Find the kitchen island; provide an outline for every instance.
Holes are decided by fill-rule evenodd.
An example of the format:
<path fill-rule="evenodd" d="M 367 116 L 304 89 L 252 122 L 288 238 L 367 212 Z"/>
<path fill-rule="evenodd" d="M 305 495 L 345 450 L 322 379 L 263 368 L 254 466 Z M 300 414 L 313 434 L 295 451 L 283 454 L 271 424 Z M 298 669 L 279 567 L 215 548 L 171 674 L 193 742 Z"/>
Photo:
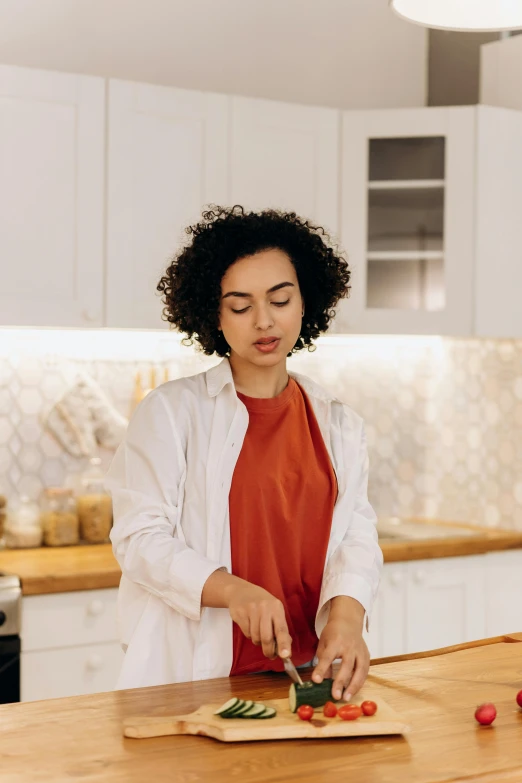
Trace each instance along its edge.
<path fill-rule="evenodd" d="M 0 707 L 0 777 L 2 783 L 67 782 L 78 779 L 88 783 L 140 783 L 144 781 L 184 783 L 237 781 L 281 783 L 330 783 L 334 780 L 356 780 L 362 783 L 392 783 L 397 780 L 412 783 L 473 783 L 520 783 L 522 779 L 522 711 L 517 708 L 514 695 L 522 688 L 522 632 L 419 655 L 404 656 L 372 665 L 368 681 L 377 699 L 383 698 L 412 726 L 408 735 L 327 740 L 299 740 L 224 744 L 208 738 L 185 736 L 140 740 L 123 738 L 122 722 L 135 715 L 154 716 L 188 713 L 207 702 L 224 702 L 234 694 L 262 701 L 286 696 L 289 682 L 286 675 L 251 675 Z M 494 701 L 499 714 L 492 727 L 480 727 L 472 717 L 477 703 Z"/>

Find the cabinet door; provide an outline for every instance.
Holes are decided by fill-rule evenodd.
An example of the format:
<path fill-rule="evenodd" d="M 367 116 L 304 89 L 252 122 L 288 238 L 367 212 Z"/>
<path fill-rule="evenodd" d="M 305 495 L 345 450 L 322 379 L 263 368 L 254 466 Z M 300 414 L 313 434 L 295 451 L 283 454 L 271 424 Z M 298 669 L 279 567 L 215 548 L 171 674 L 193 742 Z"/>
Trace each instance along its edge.
<path fill-rule="evenodd" d="M 453 107 L 343 112 L 343 161 L 341 213 L 341 239 L 353 271 L 351 297 L 341 303 L 334 328 L 335 332 L 471 335 L 473 325 L 473 266 L 475 151 L 475 108 Z"/>
<path fill-rule="evenodd" d="M 104 80 L 99 78 L 0 66 L 0 247 L 1 269 L 0 300 L 0 325 L 63 326 L 100 326 L 103 322 L 102 304 L 103 300 Z"/>
<path fill-rule="evenodd" d="M 485 637 L 485 616 L 484 561 L 482 556 L 468 556 L 466 557 L 444 558 L 425 561 L 413 561 L 408 564 L 408 612 L 406 652 L 414 652 L 447 646 Z"/>
<path fill-rule="evenodd" d="M 279 208 L 297 213 L 321 224 L 328 230 L 337 232 L 338 223 L 339 137 L 339 114 L 337 110 L 288 104 L 272 101 L 234 97 L 232 101 L 233 110 L 230 176 L 231 201 L 250 209 Z"/>
<path fill-rule="evenodd" d="M 477 158 L 478 164 L 476 194 L 476 269 L 475 278 L 476 312 L 476 337 L 522 339 L 522 324 L 520 294 L 522 290 L 522 268 L 520 244 L 520 222 L 522 195 L 522 112 L 488 106 L 479 106 L 477 110 Z"/>
<path fill-rule="evenodd" d="M 117 617 L 117 588 L 105 589 L 27 596 L 22 597 L 22 648 L 24 652 L 29 651 L 114 641 L 118 640 Z"/>
<path fill-rule="evenodd" d="M 485 600 L 486 606 L 486 636 L 494 636 L 518 632 L 522 629 L 522 548 L 511 551 L 490 553 L 485 556 L 486 580 Z"/>
<path fill-rule="evenodd" d="M 407 604 L 407 563 L 384 563 L 381 580 L 371 620 L 369 633 L 364 634 L 372 658 L 402 654 L 406 651 Z"/>
<path fill-rule="evenodd" d="M 219 95 L 113 80 L 109 82 L 108 213 L 107 234 L 107 326 L 114 327 L 159 328 L 164 325 L 161 319 L 162 306 L 156 286 L 168 262 L 186 238 L 183 228 L 199 219 L 203 206 L 210 202 L 227 203 L 228 97 Z"/>
<path fill-rule="evenodd" d="M 123 660 L 124 654 L 119 643 L 111 643 L 90 645 L 21 653 L 21 701 L 28 701 L 57 698 L 101 692 L 114 690 Z"/>

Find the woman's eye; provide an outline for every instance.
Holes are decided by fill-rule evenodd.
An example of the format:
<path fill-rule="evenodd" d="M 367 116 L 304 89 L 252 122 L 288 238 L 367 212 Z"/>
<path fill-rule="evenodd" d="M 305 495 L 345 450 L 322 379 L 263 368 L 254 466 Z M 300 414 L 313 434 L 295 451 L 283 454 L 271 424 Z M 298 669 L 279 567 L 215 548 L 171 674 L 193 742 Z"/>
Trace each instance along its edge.
<path fill-rule="evenodd" d="M 272 304 L 278 307 L 282 307 L 287 305 L 289 303 L 290 299 L 287 300 L 283 302 L 272 302 Z M 232 312 L 238 314 L 240 314 L 245 312 L 249 309 L 248 305 L 247 307 L 238 310 L 232 308 Z"/>

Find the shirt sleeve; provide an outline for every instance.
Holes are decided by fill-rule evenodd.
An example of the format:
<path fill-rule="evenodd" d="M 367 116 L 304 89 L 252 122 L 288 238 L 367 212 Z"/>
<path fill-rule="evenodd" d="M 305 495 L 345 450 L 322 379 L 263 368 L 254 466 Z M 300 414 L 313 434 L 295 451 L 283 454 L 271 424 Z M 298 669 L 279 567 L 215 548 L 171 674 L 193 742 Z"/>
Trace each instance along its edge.
<path fill-rule="evenodd" d="M 126 434 L 115 455 L 106 480 L 106 486 L 112 496 L 114 520 L 111 536 L 114 554 L 125 577 L 161 599 L 172 608 L 192 620 L 199 620 L 201 616 L 201 597 L 204 584 L 212 572 L 224 568 L 221 564 L 210 560 L 187 545 L 180 523 L 179 490 L 185 471 L 185 457 L 175 425 L 174 416 L 160 390 L 151 392 L 137 408 L 131 420 Z"/>
<path fill-rule="evenodd" d="M 365 429 L 362 425 L 359 455 L 359 473 L 352 516 L 343 539 L 327 563 L 324 574 L 318 612 L 316 622 L 316 631 L 319 638 L 328 620 L 330 601 L 337 596 L 347 596 L 355 599 L 365 608 L 366 626 L 368 630 L 371 612 L 378 588 L 383 564 L 383 555 L 378 542 L 377 527 L 377 517 L 368 499 L 367 490 L 368 485 L 369 461 Z"/>

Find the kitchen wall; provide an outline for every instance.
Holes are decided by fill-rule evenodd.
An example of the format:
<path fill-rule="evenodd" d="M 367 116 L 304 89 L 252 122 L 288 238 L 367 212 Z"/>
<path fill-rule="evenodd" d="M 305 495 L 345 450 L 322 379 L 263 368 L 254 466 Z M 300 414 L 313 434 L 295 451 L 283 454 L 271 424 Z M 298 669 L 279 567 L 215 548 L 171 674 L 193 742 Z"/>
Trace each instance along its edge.
<path fill-rule="evenodd" d="M 361 414 L 366 422 L 370 455 L 370 497 L 379 515 L 421 515 L 522 529 L 522 341 L 467 340 L 432 337 L 331 337 L 319 339 L 317 351 L 291 358 L 289 368 L 313 377 Z M 48 410 L 81 372 L 90 373 L 120 412 L 128 416 L 132 403 L 135 375 L 140 370 L 145 381 L 152 366 L 160 378 L 167 367 L 170 379 L 195 373 L 217 362 L 182 345 L 174 334 L 155 332 L 1 330 L 0 335 L 0 489 L 13 501 L 22 493 L 37 499 L 43 487 L 62 483 L 86 466 L 84 460 L 68 456 L 41 424 Z M 100 453 L 106 466 L 110 462 L 111 452 Z"/>
<path fill-rule="evenodd" d="M 2 63 L 152 83 L 308 104 L 347 108 L 377 108 L 425 105 L 427 34 L 425 28 L 405 22 L 389 11 L 387 0 L 263 0 L 259 2 L 236 0 L 91 0 L 82 3 L 65 0 L 0 0 L 0 50 Z"/>
<path fill-rule="evenodd" d="M 489 105 L 522 110 L 522 93 L 520 86 L 522 71 L 522 35 L 516 34 L 488 44 L 481 47 L 480 92 L 480 102 Z"/>

